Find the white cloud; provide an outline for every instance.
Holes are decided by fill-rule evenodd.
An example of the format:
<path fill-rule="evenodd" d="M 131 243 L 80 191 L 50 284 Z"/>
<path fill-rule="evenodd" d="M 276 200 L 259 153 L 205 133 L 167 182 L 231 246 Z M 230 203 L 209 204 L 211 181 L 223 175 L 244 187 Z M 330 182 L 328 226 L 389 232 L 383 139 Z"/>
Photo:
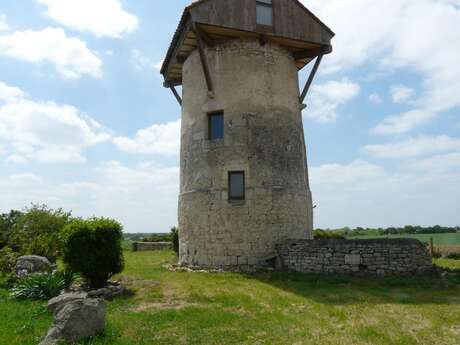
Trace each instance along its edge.
<path fill-rule="evenodd" d="M 94 215 L 114 218 L 122 222 L 127 232 L 168 232 L 171 226 L 177 225 L 177 199 L 179 192 L 179 167 L 164 167 L 153 164 L 145 164 L 141 166 L 129 167 L 118 162 L 114 161 L 105 163 L 91 170 L 90 179 L 81 181 L 67 182 L 59 182 L 29 173 L 10 176 L 0 176 L 0 190 L 2 197 L 0 201 L 0 212 L 9 210 L 13 208 L 19 209 L 32 203 L 45 203 L 54 208 L 62 207 L 73 212 L 75 216 L 90 217 Z"/>
<path fill-rule="evenodd" d="M 414 100 L 414 109 L 407 113 L 392 116 L 382 122 L 383 132 L 379 125 L 377 132 L 389 134 L 406 132 L 428 122 L 444 111 L 460 105 L 460 64 L 459 36 L 460 24 L 460 7 L 457 0 L 383 0 L 379 1 L 369 0 L 328 0 L 304 0 L 305 5 L 311 9 L 337 33 L 333 43 L 335 51 L 325 61 L 325 71 L 330 73 L 349 69 L 368 63 L 377 63 L 384 69 L 402 69 L 417 73 L 421 76 L 422 91 L 418 99 Z"/>
<path fill-rule="evenodd" d="M 13 87 L 9 86 L 2 82 L 0 82 L 0 102 L 11 102 L 24 97 L 25 95 L 23 91 L 16 87 Z"/>
<path fill-rule="evenodd" d="M 403 85 L 396 85 L 391 88 L 391 93 L 393 102 L 396 103 L 403 103 L 407 102 L 410 98 L 412 98 L 415 92 L 413 89 Z"/>
<path fill-rule="evenodd" d="M 440 170 L 426 170 L 428 164 L 422 169 L 418 170 L 394 171 L 390 172 L 378 165 L 363 161 L 355 161 L 348 164 L 329 164 L 311 168 L 311 183 L 314 201 L 317 206 L 315 210 L 315 226 L 335 228 L 346 226 L 366 226 L 375 227 L 402 226 L 408 224 L 430 225 L 439 224 L 455 226 L 460 222 L 460 215 L 458 208 L 460 189 L 460 171 L 452 170 L 453 166 Z"/>
<path fill-rule="evenodd" d="M 376 93 L 372 93 L 374 94 L 369 95 L 369 101 L 375 104 L 381 104 L 383 101 L 381 97 Z"/>
<path fill-rule="evenodd" d="M 371 129 L 371 133 L 379 135 L 398 134 L 405 133 L 413 129 L 418 126 L 428 122 L 437 115 L 435 112 L 430 111 L 426 109 L 416 109 L 407 112 L 400 115 L 396 115 L 388 116 L 375 127 Z"/>
<path fill-rule="evenodd" d="M 47 27 L 41 31 L 26 30 L 28 31 L 17 31 L 6 35 L 0 36 L 0 54 L 6 55 L 10 57 L 32 63 L 49 63 L 53 64 L 60 75 L 69 79 L 77 79 L 85 75 L 98 78 L 102 75 L 102 62 L 95 53 L 88 48 L 85 42 L 73 37 L 67 37 L 64 31 L 60 28 L 51 28 Z"/>
<path fill-rule="evenodd" d="M 10 28 L 9 27 L 6 21 L 6 17 L 4 15 L 0 15 L 0 32 L 5 31 L 6 31 Z"/>
<path fill-rule="evenodd" d="M 335 123 L 339 115 L 338 115 L 337 110 L 339 106 L 344 104 L 358 95 L 360 91 L 360 87 L 359 85 L 345 78 L 339 81 L 329 81 L 325 83 L 313 86 L 308 97 L 308 106 L 304 113 L 307 117 L 319 122 L 326 123 Z"/>
<path fill-rule="evenodd" d="M 141 51 L 137 49 L 133 49 L 131 55 L 131 60 L 133 65 L 136 69 L 140 71 L 145 70 L 158 72 L 161 68 L 163 61 L 155 61 L 145 56 Z"/>
<path fill-rule="evenodd" d="M 362 148 L 362 151 L 379 158 L 405 158 L 416 157 L 436 153 L 457 151 L 460 152 L 460 138 L 454 138 L 444 135 L 435 137 L 425 136 L 420 136 L 416 138 L 410 138 L 402 142 L 373 145 L 367 145 Z"/>
<path fill-rule="evenodd" d="M 180 148 L 180 140 L 181 120 L 164 124 L 155 124 L 147 128 L 138 131 L 134 138 L 120 137 L 114 138 L 113 141 L 119 149 L 125 152 L 132 153 L 149 154 L 178 155 Z"/>
<path fill-rule="evenodd" d="M 460 152 L 446 154 L 433 156 L 425 159 L 419 160 L 409 161 L 402 166 L 407 169 L 419 171 L 428 171 L 439 174 L 455 170 L 460 168 Z"/>
<path fill-rule="evenodd" d="M 4 85 L 7 90 L 15 90 L 17 97 L 9 98 L 7 103 L 0 107 L 0 142 L 5 148 L 9 155 L 7 161 L 11 163 L 23 163 L 31 160 L 48 163 L 66 162 L 81 163 L 86 160 L 82 155 L 83 150 L 110 139 L 109 135 L 98 123 L 81 112 L 73 106 L 57 104 L 53 102 L 35 101 L 24 98 L 24 94 L 21 90 Z"/>
<path fill-rule="evenodd" d="M 61 24 L 80 31 L 88 31 L 98 37 L 110 37 L 119 38 L 125 34 L 133 33 L 140 25 L 136 16 L 124 10 L 119 0 L 65 0 L 37 0 L 38 2 L 47 6 L 47 10 L 46 15 L 57 22 Z"/>

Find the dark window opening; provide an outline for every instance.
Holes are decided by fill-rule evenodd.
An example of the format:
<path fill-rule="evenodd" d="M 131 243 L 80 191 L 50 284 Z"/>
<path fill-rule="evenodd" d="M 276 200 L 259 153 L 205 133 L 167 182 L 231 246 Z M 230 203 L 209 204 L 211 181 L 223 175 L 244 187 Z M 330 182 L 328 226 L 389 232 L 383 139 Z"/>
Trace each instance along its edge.
<path fill-rule="evenodd" d="M 256 11 L 257 23 L 258 25 L 273 26 L 273 11 L 272 0 L 257 0 L 256 3 Z"/>
<path fill-rule="evenodd" d="M 223 112 L 219 112 L 217 113 L 213 113 L 208 115 L 208 123 L 209 131 L 208 135 L 210 140 L 223 139 L 224 137 L 224 116 Z"/>
<path fill-rule="evenodd" d="M 245 173 L 243 172 L 229 172 L 229 200 L 245 200 Z"/>

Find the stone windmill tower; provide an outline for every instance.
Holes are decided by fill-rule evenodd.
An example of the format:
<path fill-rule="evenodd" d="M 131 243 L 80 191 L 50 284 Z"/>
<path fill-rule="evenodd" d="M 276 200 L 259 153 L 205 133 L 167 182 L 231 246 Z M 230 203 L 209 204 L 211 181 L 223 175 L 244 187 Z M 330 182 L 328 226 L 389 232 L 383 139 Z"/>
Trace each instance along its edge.
<path fill-rule="evenodd" d="M 172 90 L 182 108 L 181 153 L 181 176 L 179 205 L 180 263 L 189 265 L 243 268 L 258 265 L 273 256 L 276 244 L 287 239 L 308 239 L 312 237 L 313 218 L 312 201 L 308 178 L 306 151 L 301 113 L 304 100 L 323 56 L 332 51 L 331 43 L 334 33 L 297 0 L 199 0 L 185 9 L 161 70 L 165 80 L 164 85 Z M 302 93 L 299 88 L 298 71 L 315 59 L 315 64 Z M 174 88 L 182 84 L 182 98 Z"/>

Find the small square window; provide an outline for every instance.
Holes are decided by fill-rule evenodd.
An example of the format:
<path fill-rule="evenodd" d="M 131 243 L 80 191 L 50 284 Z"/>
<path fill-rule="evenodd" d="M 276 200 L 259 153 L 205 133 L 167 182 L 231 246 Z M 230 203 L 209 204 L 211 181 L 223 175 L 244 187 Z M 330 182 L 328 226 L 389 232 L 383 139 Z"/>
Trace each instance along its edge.
<path fill-rule="evenodd" d="M 224 113 L 222 112 L 216 112 L 218 113 L 213 113 L 208 115 L 208 136 L 210 140 L 224 139 Z"/>
<path fill-rule="evenodd" d="M 273 26 L 273 12 L 272 1 L 270 0 L 257 0 L 256 3 L 256 10 L 257 24 L 262 25 L 269 26 Z"/>
<path fill-rule="evenodd" d="M 245 200 L 245 173 L 243 172 L 229 172 L 229 186 L 228 190 L 229 200 L 233 201 L 236 200 Z"/>

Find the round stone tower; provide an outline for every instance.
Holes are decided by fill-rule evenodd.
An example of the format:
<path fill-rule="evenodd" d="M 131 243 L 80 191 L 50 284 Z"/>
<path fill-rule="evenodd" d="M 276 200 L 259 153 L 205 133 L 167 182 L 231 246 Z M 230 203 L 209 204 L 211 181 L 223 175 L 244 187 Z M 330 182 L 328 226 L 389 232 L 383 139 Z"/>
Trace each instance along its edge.
<path fill-rule="evenodd" d="M 162 68 L 166 86 L 171 87 L 182 108 L 181 153 L 181 180 L 179 203 L 180 263 L 186 265 L 232 268 L 244 268 L 258 266 L 276 256 L 276 244 L 288 239 L 312 239 L 313 217 L 312 199 L 309 185 L 305 143 L 302 120 L 303 101 L 323 55 L 331 51 L 329 42 L 334 34 L 296 0 L 267 0 L 261 1 L 235 0 L 231 2 L 220 0 L 204 0 L 187 7 Z M 291 13 L 290 19 L 308 25 L 311 32 L 300 39 L 286 36 L 285 32 L 293 32 L 295 25 L 283 19 L 283 13 Z M 303 92 L 299 90 L 298 70 L 318 56 Z M 176 85 L 182 85 L 182 99 L 175 89 Z M 217 15 L 226 12 L 230 18 Z M 247 9 L 239 13 L 236 9 Z"/>

